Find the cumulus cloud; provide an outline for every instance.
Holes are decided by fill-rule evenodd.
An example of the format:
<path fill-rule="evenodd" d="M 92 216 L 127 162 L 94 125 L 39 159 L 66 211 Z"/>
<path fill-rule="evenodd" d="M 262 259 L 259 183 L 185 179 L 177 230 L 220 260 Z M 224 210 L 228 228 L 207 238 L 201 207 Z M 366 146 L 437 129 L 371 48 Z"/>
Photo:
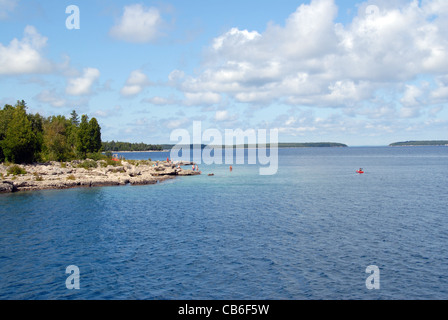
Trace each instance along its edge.
<path fill-rule="evenodd" d="M 123 96 L 134 96 L 140 93 L 146 86 L 150 85 L 150 82 L 148 78 L 142 71 L 138 70 L 133 70 L 135 71 L 132 71 L 128 78 L 124 87 L 120 91 Z"/>
<path fill-rule="evenodd" d="M 111 36 L 117 39 L 133 43 L 145 43 L 153 41 L 161 35 L 161 30 L 160 30 L 164 23 L 159 10 L 157 8 L 151 7 L 147 8 L 140 4 L 132 4 L 134 5 L 125 6 L 123 15 L 115 26 L 111 27 L 110 34 Z"/>
<path fill-rule="evenodd" d="M 55 91 L 56 90 L 44 90 L 35 97 L 36 100 L 43 103 L 47 103 L 56 108 L 63 107 L 67 104 L 66 100 L 60 97 Z"/>
<path fill-rule="evenodd" d="M 21 74 L 46 73 L 51 71 L 52 67 L 51 63 L 44 58 L 42 54 L 42 50 L 46 46 L 47 38 L 38 33 L 37 29 L 32 26 L 26 26 L 24 32 L 24 37 L 20 40 L 14 39 L 6 46 L 0 43 L 0 74 L 12 75 Z"/>
<path fill-rule="evenodd" d="M 192 106 L 196 106 L 211 105 L 219 103 L 221 100 L 221 95 L 217 93 L 210 92 L 206 92 L 192 93 L 187 92 L 186 94 L 185 92 L 185 98 L 184 103 L 187 105 Z"/>
<path fill-rule="evenodd" d="M 436 80 L 437 88 L 435 89 L 431 92 L 431 98 L 435 101 L 433 102 L 441 103 L 445 102 L 445 104 L 448 100 L 448 75 L 444 76 L 441 76 L 436 78 Z"/>
<path fill-rule="evenodd" d="M 0 0 L 0 20 L 2 20 L 8 18 L 10 12 L 12 12 L 15 8 L 17 6 L 18 0 Z"/>
<path fill-rule="evenodd" d="M 167 98 L 158 96 L 153 96 L 155 97 L 147 98 L 143 99 L 142 102 L 160 106 L 164 106 L 171 105 L 179 104 L 182 102 L 181 101 L 173 97 L 171 97 Z"/>
<path fill-rule="evenodd" d="M 95 68 L 84 68 L 82 76 L 74 78 L 68 80 L 68 84 L 66 88 L 66 93 L 70 95 L 77 96 L 87 95 L 91 93 L 91 89 L 93 85 L 98 79 L 100 76 L 100 71 Z"/>
<path fill-rule="evenodd" d="M 229 119 L 230 118 L 229 113 L 227 110 L 219 110 L 221 111 L 217 111 L 214 118 L 216 122 L 217 121 L 225 121 Z"/>
<path fill-rule="evenodd" d="M 216 103 L 227 96 L 231 101 L 255 105 L 276 103 L 327 108 L 352 108 L 367 101 L 375 108 L 381 109 L 382 104 L 376 105 L 384 92 L 393 91 L 404 108 L 412 108 L 414 116 L 419 108 L 430 100 L 424 99 L 427 89 L 424 83 L 412 84 L 418 76 L 441 77 L 448 74 L 448 20 L 448 1 L 398 1 L 391 5 L 385 1 L 374 14 L 366 14 L 367 2 L 362 5 L 359 14 L 346 24 L 336 23 L 338 8 L 333 0 L 313 0 L 308 4 L 303 4 L 287 18 L 283 25 L 269 24 L 263 32 L 233 28 L 214 39 L 208 48 L 202 69 L 196 75 L 186 75 L 177 70 L 175 74 L 182 74 L 182 78 L 177 78 L 177 88 L 187 96 L 186 103 L 198 103 L 201 98 L 209 97 L 209 103 Z M 446 97 L 446 84 L 440 83 L 432 93 L 433 98 L 442 99 Z M 403 117 L 411 117 L 411 112 L 404 112 Z"/>

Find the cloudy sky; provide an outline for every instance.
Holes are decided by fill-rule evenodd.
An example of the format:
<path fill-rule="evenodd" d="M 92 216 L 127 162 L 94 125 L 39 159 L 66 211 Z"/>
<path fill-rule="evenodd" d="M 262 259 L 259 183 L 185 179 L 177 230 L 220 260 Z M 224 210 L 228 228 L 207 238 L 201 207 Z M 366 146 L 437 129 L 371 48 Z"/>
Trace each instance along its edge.
<path fill-rule="evenodd" d="M 157 1 L 81 0 L 0 0 L 0 105 L 25 99 L 31 112 L 38 112 L 45 116 L 56 114 L 70 115 L 71 110 L 97 118 L 102 127 L 103 139 L 152 143 L 170 143 L 170 132 L 177 128 L 190 130 L 194 121 L 202 121 L 202 128 L 231 129 L 279 129 L 281 142 L 341 142 L 350 145 L 385 145 L 396 141 L 448 139 L 448 0 L 378 0 L 374 1 L 308 0 L 188 0 Z M 75 4 L 79 9 L 79 29 L 66 28 L 76 22 L 66 8 Z"/>

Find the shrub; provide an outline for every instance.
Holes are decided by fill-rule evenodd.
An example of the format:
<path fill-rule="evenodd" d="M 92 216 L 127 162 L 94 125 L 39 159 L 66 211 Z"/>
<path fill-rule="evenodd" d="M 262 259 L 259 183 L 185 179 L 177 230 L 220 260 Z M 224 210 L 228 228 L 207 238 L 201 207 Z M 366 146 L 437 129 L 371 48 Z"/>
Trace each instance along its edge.
<path fill-rule="evenodd" d="M 69 176 L 68 175 L 67 180 L 76 180 L 76 178 L 73 174 Z"/>
<path fill-rule="evenodd" d="M 107 165 L 114 166 L 122 166 L 122 164 L 121 160 L 117 161 L 111 160 L 113 159 L 106 159 L 106 161 Z"/>
<path fill-rule="evenodd" d="M 87 158 L 97 161 L 102 160 L 106 160 L 108 157 L 105 155 L 99 152 L 95 153 L 89 153 L 87 154 Z"/>
<path fill-rule="evenodd" d="M 8 166 L 7 172 L 8 174 L 12 174 L 14 176 L 19 175 L 23 175 L 27 173 L 23 168 L 18 165 L 13 165 L 9 167 Z"/>
<path fill-rule="evenodd" d="M 78 168 L 83 168 L 88 170 L 93 168 L 97 168 L 98 166 L 97 162 L 92 160 L 87 160 L 77 165 Z"/>

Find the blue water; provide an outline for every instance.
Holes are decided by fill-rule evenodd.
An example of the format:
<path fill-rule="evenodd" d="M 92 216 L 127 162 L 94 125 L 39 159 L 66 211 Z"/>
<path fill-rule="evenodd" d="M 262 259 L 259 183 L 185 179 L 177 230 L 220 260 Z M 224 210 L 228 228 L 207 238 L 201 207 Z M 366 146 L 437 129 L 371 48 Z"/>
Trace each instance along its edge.
<path fill-rule="evenodd" d="M 235 165 L 231 174 L 227 165 L 200 166 L 202 176 L 182 177 L 155 185 L 72 189 L 68 190 L 28 192 L 0 195 L 0 299 L 315 299 L 448 299 L 448 229 L 447 198 L 448 147 L 391 148 L 279 149 L 280 168 L 276 176 L 259 176 L 258 166 Z M 66 290 L 66 268 L 71 264 L 80 268 L 80 290 Z M 380 290 L 366 289 L 366 266 L 375 265 L 380 268 Z M 167 153 L 137 153 L 124 155 L 129 159 L 166 159 Z M 360 166 L 367 172 L 363 176 L 354 173 Z M 213 171 L 214 177 L 206 176 Z"/>

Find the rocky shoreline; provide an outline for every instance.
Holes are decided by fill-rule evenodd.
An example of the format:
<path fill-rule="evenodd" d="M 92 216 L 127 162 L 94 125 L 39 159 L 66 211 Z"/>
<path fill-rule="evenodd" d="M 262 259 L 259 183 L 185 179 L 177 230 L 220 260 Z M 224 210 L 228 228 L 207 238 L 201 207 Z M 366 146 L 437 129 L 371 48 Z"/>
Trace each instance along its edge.
<path fill-rule="evenodd" d="M 180 176 L 187 176 L 200 175 L 201 173 L 196 171 L 183 169 L 181 166 L 192 165 L 193 163 L 185 163 L 138 161 L 135 160 L 121 161 L 112 165 L 104 160 L 95 161 L 91 160 L 82 161 L 76 160 L 71 162 L 52 162 L 40 164 L 22 165 L 10 165 L 0 164 L 0 193 L 8 193 L 22 191 L 42 190 L 51 189 L 65 189 L 79 187 L 88 187 L 134 185 L 145 185 L 154 184 Z M 13 168 L 22 172 L 12 172 Z"/>

